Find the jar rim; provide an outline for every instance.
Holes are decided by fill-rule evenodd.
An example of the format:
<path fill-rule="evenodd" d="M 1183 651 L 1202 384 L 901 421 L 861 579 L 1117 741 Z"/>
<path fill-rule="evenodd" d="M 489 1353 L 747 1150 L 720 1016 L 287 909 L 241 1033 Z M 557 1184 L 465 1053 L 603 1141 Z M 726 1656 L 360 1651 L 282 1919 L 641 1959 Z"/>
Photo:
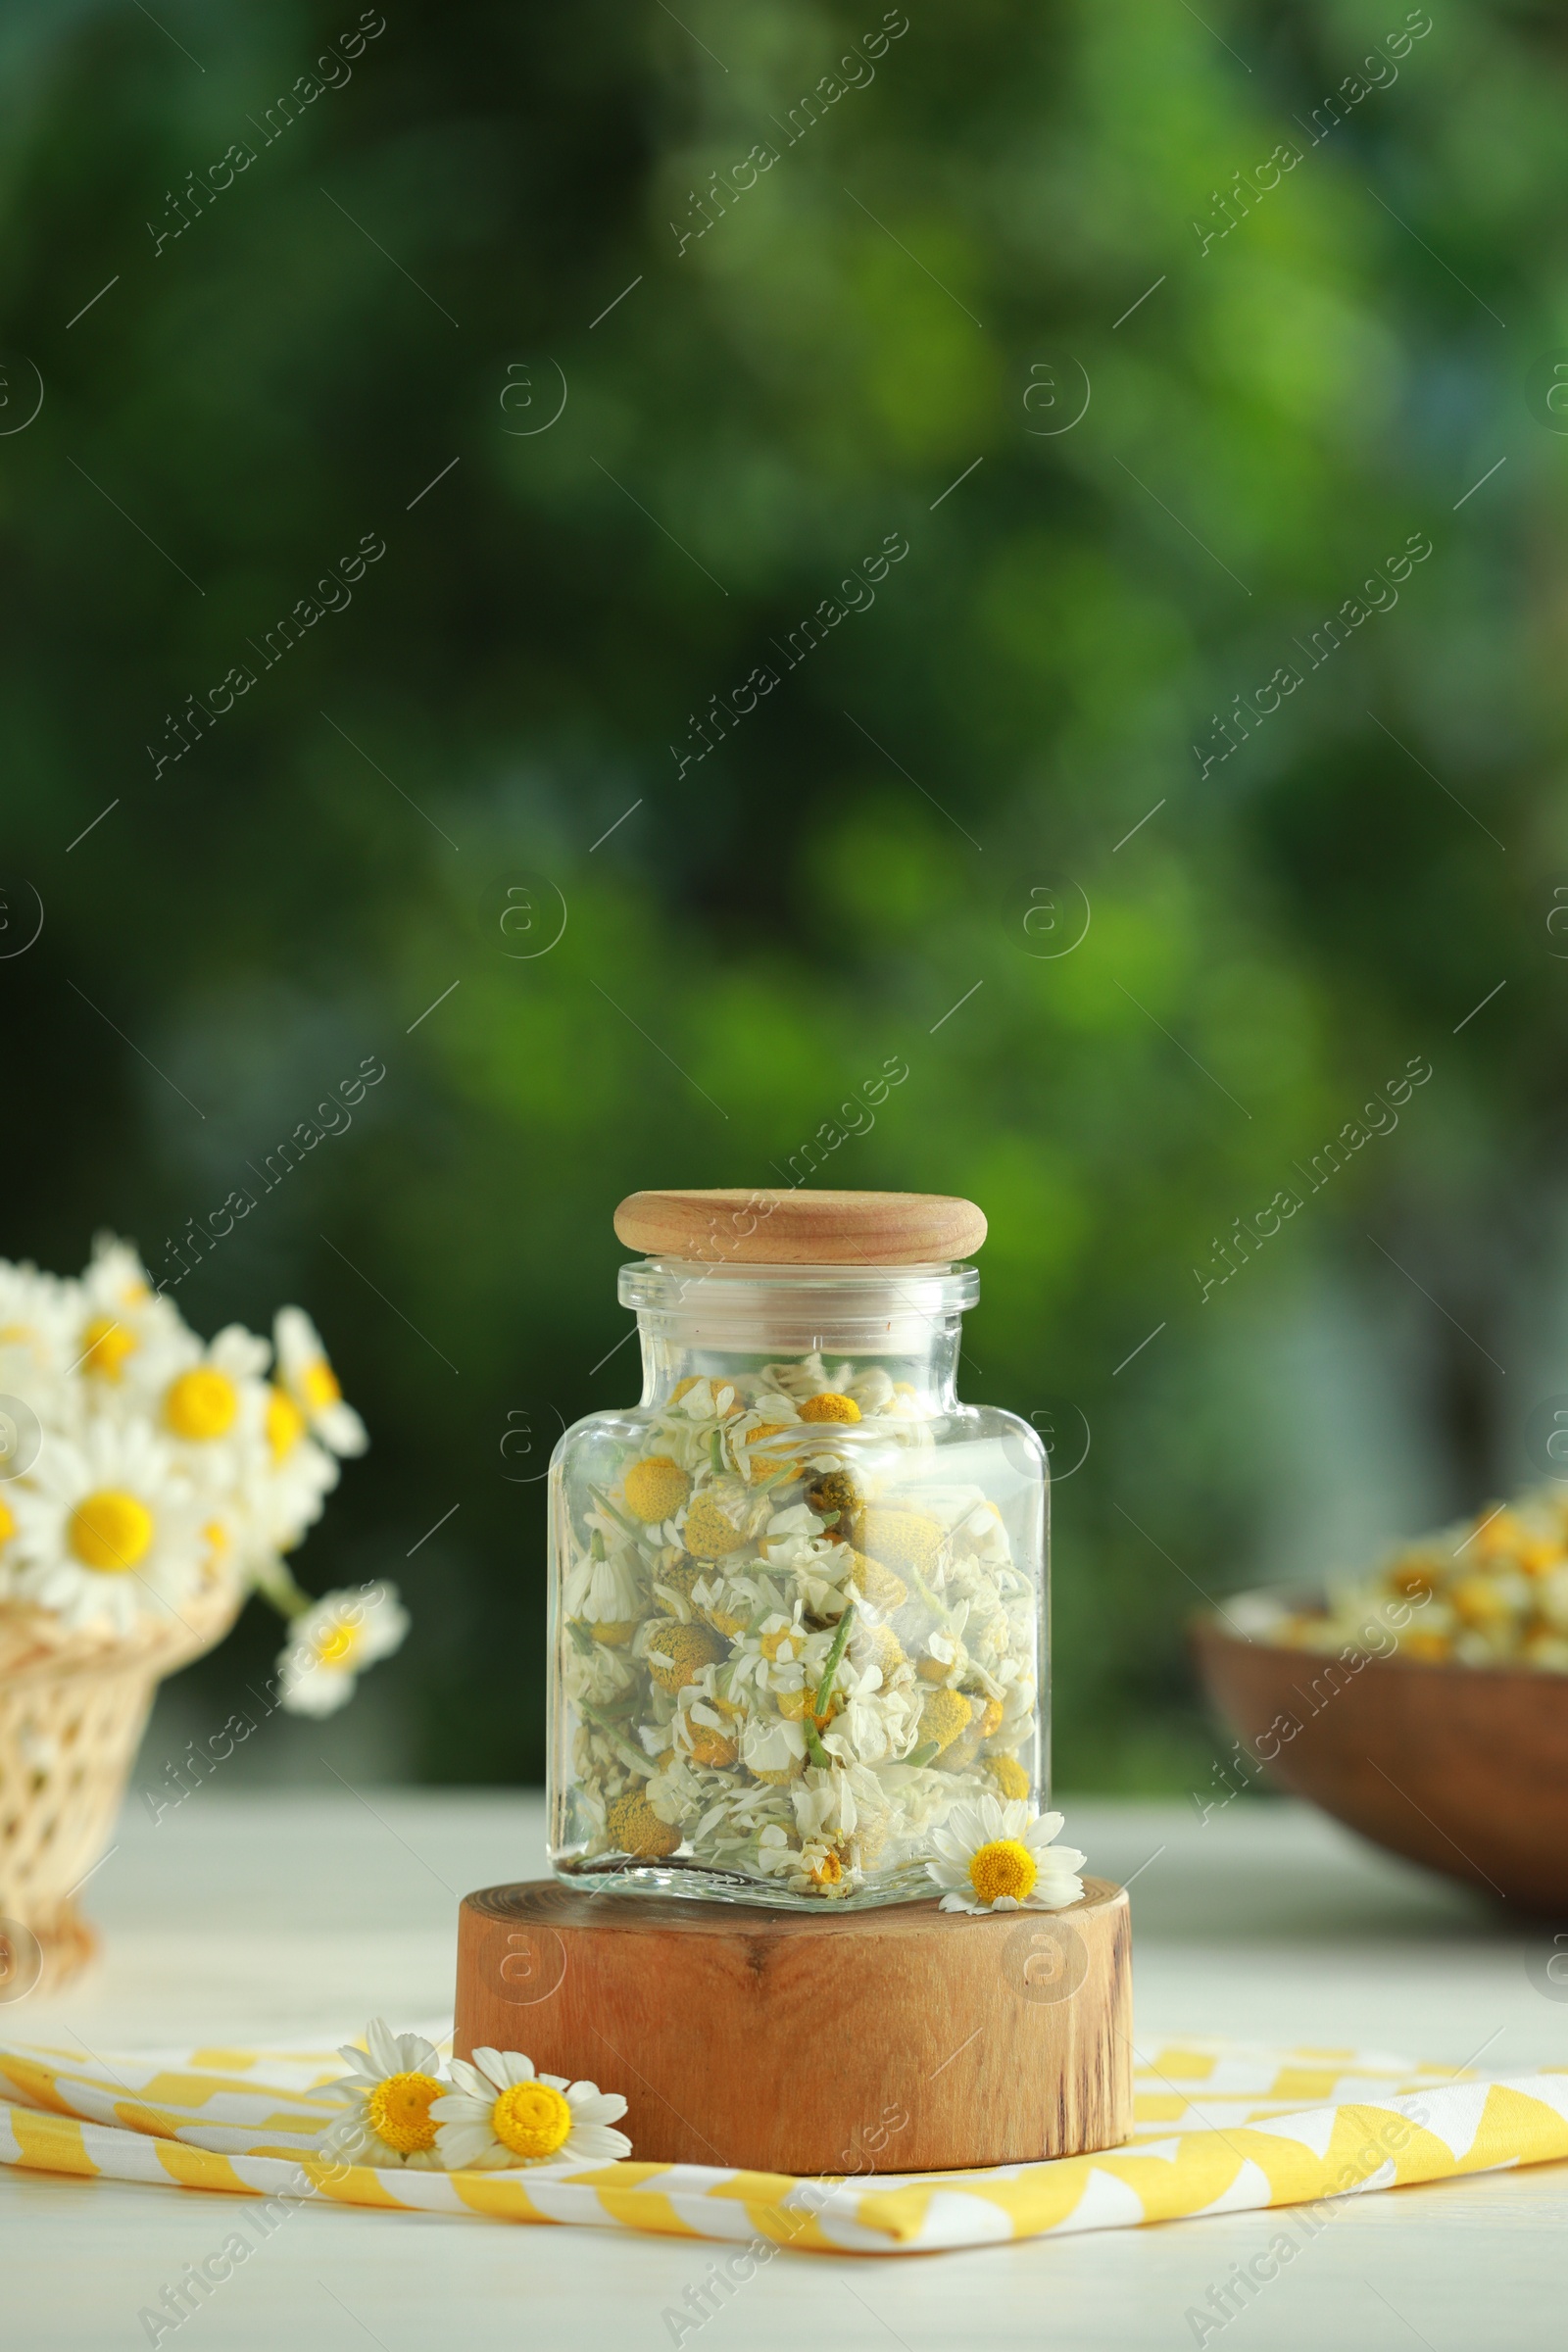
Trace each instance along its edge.
<path fill-rule="evenodd" d="M 810 1311 L 826 1323 L 878 1325 L 954 1319 L 979 1298 L 979 1273 L 973 1265 L 945 1263 L 853 1267 L 837 1264 L 732 1262 L 701 1266 L 688 1259 L 646 1258 L 622 1265 L 618 1282 L 619 1303 L 642 1313 L 735 1326 L 753 1316 Z"/>
<path fill-rule="evenodd" d="M 619 1287 L 623 1303 L 643 1303 L 643 1293 L 661 1292 L 684 1295 L 714 1282 L 739 1289 L 750 1286 L 789 1291 L 830 1289 L 852 1294 L 885 1290 L 912 1281 L 951 1293 L 951 1303 L 966 1305 L 979 1296 L 979 1270 L 970 1264 L 946 1262 L 853 1266 L 836 1263 L 813 1264 L 738 1261 L 702 1263 L 688 1258 L 649 1258 L 627 1262 L 620 1270 Z M 635 1288 L 639 1295 L 635 1300 L 626 1294 Z"/>

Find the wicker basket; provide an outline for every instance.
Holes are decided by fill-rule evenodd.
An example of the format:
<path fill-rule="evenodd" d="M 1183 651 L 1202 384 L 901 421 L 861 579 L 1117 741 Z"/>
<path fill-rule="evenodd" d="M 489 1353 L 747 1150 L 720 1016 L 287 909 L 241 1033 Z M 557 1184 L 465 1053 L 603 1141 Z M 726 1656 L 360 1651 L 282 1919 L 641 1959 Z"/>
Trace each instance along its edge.
<path fill-rule="evenodd" d="M 148 1623 L 128 1637 L 66 1631 L 47 1612 L 0 1607 L 0 1940 L 9 1967 L 45 1988 L 61 1984 L 93 1954 L 98 1938 L 74 1907 L 73 1894 L 107 1849 L 158 1681 L 215 1644 L 230 1629 L 242 1595 L 230 1587 L 218 1586 L 182 1604 L 181 1616 Z M 36 1953 L 5 1931 L 14 1922 L 31 1933 L 41 1950 L 41 1974 Z M 33 1985 L 17 1978 L 11 1997 Z"/>

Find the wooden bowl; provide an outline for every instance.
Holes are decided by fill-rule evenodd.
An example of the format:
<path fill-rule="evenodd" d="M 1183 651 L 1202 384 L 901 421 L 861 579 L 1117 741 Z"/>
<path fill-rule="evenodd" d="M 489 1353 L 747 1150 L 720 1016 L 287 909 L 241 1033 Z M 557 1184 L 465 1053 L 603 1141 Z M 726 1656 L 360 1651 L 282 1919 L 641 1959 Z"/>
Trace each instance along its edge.
<path fill-rule="evenodd" d="M 1538 1914 L 1568 1918 L 1568 1677 L 1550 1673 L 1316 1652 L 1236 1633 L 1219 1618 L 1204 1617 L 1191 1629 L 1194 1652 L 1209 1698 L 1275 1780 L 1384 1847 Z M 1263 1622 L 1281 1594 L 1239 1595 L 1226 1612 L 1242 1622 Z"/>

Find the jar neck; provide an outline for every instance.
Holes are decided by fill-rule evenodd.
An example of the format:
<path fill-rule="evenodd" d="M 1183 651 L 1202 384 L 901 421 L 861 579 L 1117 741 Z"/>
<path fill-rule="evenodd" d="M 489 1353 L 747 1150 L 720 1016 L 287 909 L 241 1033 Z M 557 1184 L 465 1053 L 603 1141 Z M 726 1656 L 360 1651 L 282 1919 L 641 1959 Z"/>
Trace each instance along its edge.
<path fill-rule="evenodd" d="M 782 1369 L 777 1385 L 808 1395 L 825 1385 L 871 1378 L 876 1389 L 908 1390 L 929 1413 L 953 1408 L 962 1310 L 978 1294 L 978 1279 L 972 1267 L 703 1267 L 681 1262 L 650 1260 L 622 1268 L 618 1295 L 638 1312 L 646 1408 L 663 1405 L 681 1381 L 698 1378 L 748 1380 L 773 1366 Z"/>

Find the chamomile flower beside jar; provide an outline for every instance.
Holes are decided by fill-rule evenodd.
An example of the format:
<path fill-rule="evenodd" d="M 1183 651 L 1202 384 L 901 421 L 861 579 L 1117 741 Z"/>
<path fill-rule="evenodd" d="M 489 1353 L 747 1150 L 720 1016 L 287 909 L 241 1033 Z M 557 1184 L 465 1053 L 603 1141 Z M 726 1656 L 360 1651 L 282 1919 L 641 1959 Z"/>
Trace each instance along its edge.
<path fill-rule="evenodd" d="M 949 1819 L 970 1823 L 988 1799 L 1033 1821 L 1048 1792 L 1048 1472 L 1033 1427 L 1006 1411 L 963 1404 L 956 1388 L 962 1313 L 978 1297 L 978 1275 L 964 1261 L 985 1238 L 985 1219 L 971 1203 L 937 1196 L 741 1191 L 635 1194 L 616 1213 L 616 1235 L 647 1254 L 621 1271 L 619 1298 L 638 1314 L 644 1369 L 640 1403 L 589 1416 L 564 1434 L 552 1464 L 550 1842 L 557 1877 L 576 1885 L 796 1908 L 859 1907 L 930 1895 Z"/>

